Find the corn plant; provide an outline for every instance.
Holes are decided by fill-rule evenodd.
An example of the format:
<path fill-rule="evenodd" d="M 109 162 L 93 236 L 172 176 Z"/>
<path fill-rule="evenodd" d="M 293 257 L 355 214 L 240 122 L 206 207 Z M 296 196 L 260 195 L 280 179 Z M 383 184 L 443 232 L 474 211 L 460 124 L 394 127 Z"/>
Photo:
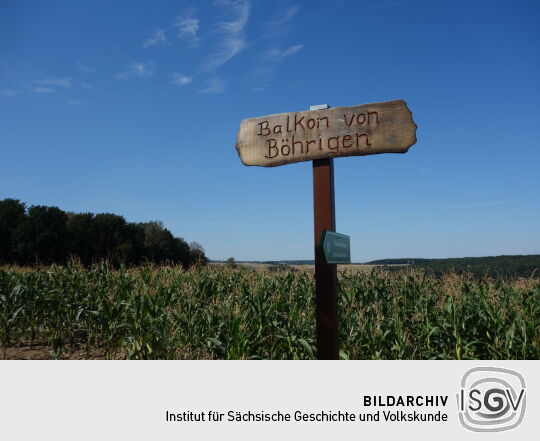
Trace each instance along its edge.
<path fill-rule="evenodd" d="M 197 358 L 252 359 L 314 359 L 315 353 L 314 280 L 312 271 L 306 270 L 291 272 L 285 267 L 276 272 L 242 267 L 216 266 L 187 270 L 177 267 L 147 265 L 139 267 L 115 269 L 103 261 L 87 269 L 73 261 L 67 265 L 32 269 L 11 267 L 0 269 L 0 343 L 2 357 L 10 357 L 11 349 L 32 346 L 37 342 L 51 351 L 43 355 L 55 358 L 69 358 L 78 352 L 89 358 L 169 359 Z M 540 359 L 540 279 L 536 277 L 509 280 L 449 273 L 438 279 L 420 270 L 384 271 L 340 273 L 338 289 L 341 359 Z"/>

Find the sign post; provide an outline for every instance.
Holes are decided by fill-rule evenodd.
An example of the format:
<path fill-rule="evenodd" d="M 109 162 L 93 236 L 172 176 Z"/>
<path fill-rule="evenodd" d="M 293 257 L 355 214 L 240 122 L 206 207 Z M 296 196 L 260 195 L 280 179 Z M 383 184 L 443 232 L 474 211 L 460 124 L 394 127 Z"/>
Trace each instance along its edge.
<path fill-rule="evenodd" d="M 249 118 L 241 122 L 236 142 L 236 149 L 244 165 L 271 167 L 303 161 L 312 161 L 313 172 L 314 225 L 316 334 L 318 359 L 339 359 L 337 299 L 337 263 L 350 263 L 350 242 L 348 237 L 335 233 L 334 181 L 333 157 L 358 156 L 385 153 L 405 153 L 416 141 L 416 125 L 412 118 L 412 114 L 403 100 L 396 101 L 330 109 L 328 105 L 311 106 L 309 111 L 284 113 L 255 118 Z"/>
<path fill-rule="evenodd" d="M 316 340 L 317 344 L 317 359 L 338 359 L 339 355 L 338 336 L 337 293 L 337 266 L 333 264 L 327 264 L 324 260 L 323 253 L 319 246 L 320 237 L 324 230 L 335 230 L 334 184 L 333 179 L 333 158 L 313 160 L 313 182 L 314 216 L 315 281 Z"/>
<path fill-rule="evenodd" d="M 337 266 L 333 264 L 327 264 L 324 259 L 323 252 L 319 246 L 321 237 L 325 230 L 335 231 L 335 210 L 333 157 L 313 160 L 313 186 L 314 230 L 315 280 L 316 343 L 318 359 L 334 360 L 339 358 L 338 327 L 337 298 Z M 325 106 L 311 106 L 310 110 L 323 110 L 329 107 Z"/>

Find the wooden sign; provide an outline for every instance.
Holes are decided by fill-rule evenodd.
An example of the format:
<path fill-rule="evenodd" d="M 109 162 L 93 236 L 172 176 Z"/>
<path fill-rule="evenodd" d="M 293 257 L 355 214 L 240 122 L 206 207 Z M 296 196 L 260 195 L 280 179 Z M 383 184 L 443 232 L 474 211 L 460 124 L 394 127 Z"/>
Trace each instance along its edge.
<path fill-rule="evenodd" d="M 405 153 L 416 141 L 416 125 L 412 118 L 412 114 L 403 99 L 389 102 L 366 104 L 350 107 L 344 107 L 277 114 L 263 117 L 245 119 L 240 126 L 236 142 L 236 148 L 242 161 L 246 165 L 272 167 L 292 163 L 326 158 L 367 155 L 385 153 Z"/>
<path fill-rule="evenodd" d="M 385 153 L 405 153 L 416 141 L 416 125 L 412 118 L 412 114 L 403 100 L 381 103 L 364 104 L 352 107 L 330 108 L 326 105 L 312 106 L 309 111 L 286 113 L 247 119 L 241 123 L 236 142 L 236 148 L 243 164 L 270 167 L 304 161 L 313 161 L 313 189 L 315 264 L 315 303 L 317 359 L 339 359 L 338 327 L 337 274 L 336 264 L 350 263 L 350 237 L 335 232 L 335 211 L 333 157 L 358 156 Z"/>

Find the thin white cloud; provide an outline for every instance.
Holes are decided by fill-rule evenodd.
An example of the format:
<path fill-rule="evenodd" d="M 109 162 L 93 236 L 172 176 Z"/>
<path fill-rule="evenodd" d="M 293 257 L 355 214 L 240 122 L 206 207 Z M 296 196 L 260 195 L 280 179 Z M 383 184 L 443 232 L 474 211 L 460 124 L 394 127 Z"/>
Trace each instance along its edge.
<path fill-rule="evenodd" d="M 488 202 L 482 202 L 466 204 L 449 206 L 441 207 L 444 209 L 457 209 L 470 208 L 474 208 L 499 205 L 506 204 L 506 201 L 492 201 Z"/>
<path fill-rule="evenodd" d="M 188 42 L 191 47 L 196 47 L 199 43 L 201 39 L 198 35 L 199 29 L 199 19 L 195 17 L 197 12 L 196 8 L 187 8 L 181 15 L 177 17 L 174 27 L 177 31 L 177 38 Z"/>
<path fill-rule="evenodd" d="M 18 94 L 18 91 L 17 91 L 13 89 L 3 89 L 0 93 L 3 96 L 7 98 L 10 98 Z"/>
<path fill-rule="evenodd" d="M 157 30 L 151 37 L 144 42 L 142 46 L 143 48 L 147 48 L 155 45 L 160 43 L 164 43 L 167 41 L 165 33 L 163 30 Z"/>
<path fill-rule="evenodd" d="M 76 66 L 77 70 L 78 70 L 85 73 L 91 73 L 95 71 L 96 70 L 88 66 L 83 63 L 79 62 L 77 62 Z"/>
<path fill-rule="evenodd" d="M 184 75 L 180 73 L 172 73 L 170 83 L 175 86 L 184 86 L 192 82 L 193 78 L 194 77 L 189 77 Z"/>
<path fill-rule="evenodd" d="M 214 78 L 207 81 L 205 86 L 204 88 L 199 90 L 199 92 L 206 94 L 217 94 L 225 92 L 226 88 L 226 83 L 222 80 L 218 78 Z"/>
<path fill-rule="evenodd" d="M 251 90 L 253 91 L 251 92 L 261 92 L 267 89 L 271 86 L 271 83 L 265 83 L 254 86 Z"/>
<path fill-rule="evenodd" d="M 278 48 L 274 48 L 267 51 L 264 55 L 265 61 L 272 63 L 280 63 L 286 58 L 295 54 L 299 52 L 305 45 L 301 44 L 299 45 L 295 45 L 283 50 Z"/>
<path fill-rule="evenodd" d="M 268 26 L 276 28 L 280 28 L 287 24 L 296 14 L 301 8 L 297 6 L 293 6 L 284 10 L 280 12 L 279 16 L 275 19 L 266 23 L 266 26 Z"/>
<path fill-rule="evenodd" d="M 251 73 L 255 80 L 256 86 L 252 88 L 252 92 L 262 92 L 271 86 L 273 72 L 279 64 L 283 62 L 288 57 L 290 57 L 298 53 L 304 46 L 303 44 L 299 44 L 284 49 L 276 48 L 270 49 L 263 53 L 257 66 Z"/>
<path fill-rule="evenodd" d="M 35 80 L 34 83 L 35 84 L 46 87 L 55 87 L 70 88 L 72 84 L 72 80 L 68 77 L 63 77 L 65 78 L 49 79 Z"/>
<path fill-rule="evenodd" d="M 404 6 L 409 4 L 413 1 L 411 0 L 388 0 L 380 3 L 381 6 L 388 8 L 392 8 Z"/>
<path fill-rule="evenodd" d="M 216 69 L 230 60 L 244 49 L 247 45 L 246 41 L 245 30 L 250 15 L 251 5 L 248 0 L 220 0 L 215 3 L 226 8 L 226 13 L 233 18 L 229 21 L 224 21 L 217 24 L 217 31 L 221 36 L 218 50 L 209 57 L 205 65 L 206 70 L 211 70 Z"/>
<path fill-rule="evenodd" d="M 246 45 L 244 38 L 240 37 L 229 36 L 221 41 L 220 50 L 209 57 L 206 66 L 206 70 L 212 70 L 224 64 L 230 60 L 244 49 Z"/>
<path fill-rule="evenodd" d="M 67 103 L 74 106 L 77 106 L 81 104 L 81 102 L 82 101 L 73 99 L 69 99 L 68 98 Z"/>
<path fill-rule="evenodd" d="M 32 90 L 36 93 L 50 93 L 55 92 L 55 89 L 47 87 L 36 87 Z"/>
<path fill-rule="evenodd" d="M 0 92 L 0 96 L 9 98 L 22 93 L 50 94 L 56 92 L 60 89 L 67 89 L 73 86 L 78 86 L 84 88 L 90 88 L 91 86 L 86 83 L 77 81 L 69 77 L 64 77 L 60 78 L 53 78 L 41 79 L 32 81 L 32 87 L 23 90 L 5 89 Z"/>
<path fill-rule="evenodd" d="M 292 6 L 279 10 L 270 21 L 263 23 L 262 28 L 263 29 L 262 36 L 272 40 L 278 39 L 282 41 L 284 36 L 288 34 L 292 31 L 295 24 L 295 18 L 300 10 L 300 6 Z"/>
<path fill-rule="evenodd" d="M 218 24 L 219 29 L 226 33 L 233 33 L 231 34 L 239 33 L 243 30 L 248 21 L 250 13 L 251 5 L 249 0 L 221 0 L 216 2 L 216 3 L 225 7 L 229 10 L 227 13 L 234 17 L 231 21 L 225 21 Z"/>
<path fill-rule="evenodd" d="M 115 75 L 115 78 L 121 80 L 126 80 L 132 77 L 136 77 L 140 78 L 153 76 L 154 72 L 154 61 L 151 61 L 147 63 L 139 62 L 133 62 L 128 65 L 126 70 Z"/>

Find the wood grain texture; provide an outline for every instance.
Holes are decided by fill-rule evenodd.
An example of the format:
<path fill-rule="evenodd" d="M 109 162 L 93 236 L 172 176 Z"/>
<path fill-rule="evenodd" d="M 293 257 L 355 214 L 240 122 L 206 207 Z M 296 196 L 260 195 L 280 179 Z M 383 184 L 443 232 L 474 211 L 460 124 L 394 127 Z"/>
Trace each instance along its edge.
<path fill-rule="evenodd" d="M 416 141 L 416 125 L 412 118 L 412 114 L 403 99 L 389 102 L 365 104 L 356 106 L 277 114 L 262 117 L 245 119 L 241 123 L 236 142 L 236 148 L 244 165 L 270 167 L 317 159 L 350 156 L 358 156 L 385 153 L 405 153 Z"/>

